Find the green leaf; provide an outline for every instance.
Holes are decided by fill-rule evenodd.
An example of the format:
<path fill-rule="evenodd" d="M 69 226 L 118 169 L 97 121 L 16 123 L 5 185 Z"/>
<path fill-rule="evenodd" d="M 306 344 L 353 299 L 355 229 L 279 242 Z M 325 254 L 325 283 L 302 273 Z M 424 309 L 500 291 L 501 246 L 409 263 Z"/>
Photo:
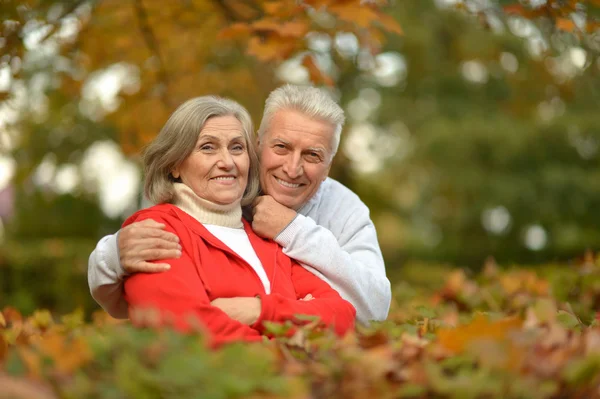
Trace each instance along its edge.
<path fill-rule="evenodd" d="M 581 386 L 592 383 L 600 373 L 600 355 L 596 354 L 583 359 L 576 360 L 568 365 L 564 373 L 565 378 L 568 383 L 578 386 Z"/>
<path fill-rule="evenodd" d="M 424 306 L 418 306 L 416 310 L 422 317 L 427 318 L 433 318 L 437 317 L 437 313 L 434 310 Z"/>
<path fill-rule="evenodd" d="M 572 314 L 568 312 L 561 310 L 558 313 L 557 317 L 557 321 L 566 328 L 571 329 L 575 328 L 580 326 L 580 323 L 578 319 Z"/>
<path fill-rule="evenodd" d="M 427 392 L 427 388 L 421 385 L 410 383 L 402 385 L 398 392 L 399 397 L 404 398 L 420 397 Z"/>

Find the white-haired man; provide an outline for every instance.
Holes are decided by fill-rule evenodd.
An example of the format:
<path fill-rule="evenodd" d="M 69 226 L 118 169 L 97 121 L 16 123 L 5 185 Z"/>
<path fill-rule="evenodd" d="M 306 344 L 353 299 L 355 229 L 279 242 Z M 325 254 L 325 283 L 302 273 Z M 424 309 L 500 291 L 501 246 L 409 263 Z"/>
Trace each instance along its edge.
<path fill-rule="evenodd" d="M 363 323 L 373 320 L 384 320 L 387 316 L 391 300 L 391 291 L 375 230 L 367 207 L 353 192 L 328 176 L 332 160 L 338 149 L 342 127 L 345 119 L 343 111 L 325 92 L 317 88 L 286 85 L 273 91 L 268 97 L 258 134 L 258 148 L 260 159 L 260 178 L 263 195 L 255 200 L 252 211 L 252 227 L 260 235 L 280 244 L 286 254 L 302 263 L 307 269 L 327 282 L 356 308 L 358 320 Z M 127 307 L 122 294 L 122 280 L 128 273 L 143 272 L 160 272 L 168 269 L 170 265 L 156 261 L 180 256 L 180 249 L 177 237 L 163 230 L 163 225 L 150 221 L 131 224 L 116 234 L 102 238 L 89 259 L 88 279 L 92 295 L 103 308 L 115 317 L 127 317 Z"/>

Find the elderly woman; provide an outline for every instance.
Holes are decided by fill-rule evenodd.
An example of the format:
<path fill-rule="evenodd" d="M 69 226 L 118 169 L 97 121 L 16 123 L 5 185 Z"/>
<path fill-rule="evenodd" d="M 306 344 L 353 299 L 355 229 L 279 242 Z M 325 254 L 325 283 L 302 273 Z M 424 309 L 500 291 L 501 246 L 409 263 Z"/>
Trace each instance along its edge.
<path fill-rule="evenodd" d="M 187 331 L 198 323 L 206 326 L 215 345 L 237 340 L 250 341 L 260 340 L 265 332 L 264 321 L 281 322 L 288 320 L 300 324 L 307 321 L 295 316 L 303 314 L 318 316 L 323 324 L 334 328 L 341 335 L 354 325 L 355 309 L 327 284 L 284 254 L 277 243 L 258 237 L 242 217 L 242 206 L 250 204 L 258 192 L 258 159 L 251 141 L 252 123 L 246 109 L 231 100 L 208 96 L 189 100 L 175 111 L 157 137 L 144 152 L 145 178 L 145 194 L 156 206 L 134 213 L 123 226 L 150 218 L 163 224 L 180 239 L 182 257 L 166 260 L 171 267 L 167 272 L 158 274 L 137 273 L 125 281 L 125 294 L 133 323 L 141 323 L 136 310 L 151 308 L 159 311 L 161 323 L 173 323 L 178 330 Z"/>

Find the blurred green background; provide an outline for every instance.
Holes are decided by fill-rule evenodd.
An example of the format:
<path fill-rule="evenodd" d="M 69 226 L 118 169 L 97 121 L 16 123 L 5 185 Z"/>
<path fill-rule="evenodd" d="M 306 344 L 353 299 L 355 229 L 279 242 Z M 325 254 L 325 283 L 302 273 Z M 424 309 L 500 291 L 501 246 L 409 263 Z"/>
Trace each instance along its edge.
<path fill-rule="evenodd" d="M 330 34 L 314 30 L 302 36 L 304 52 L 285 54 L 283 61 L 263 62 L 247 54 L 248 44 L 217 38 L 218 29 L 244 18 L 243 0 L 172 2 L 62 1 L 2 2 L 3 35 L 0 40 L 0 308 L 10 304 L 26 314 L 39 307 L 63 313 L 80 306 L 87 312 L 97 309 L 88 292 L 86 277 L 88 256 L 102 236 L 116 231 L 125 217 L 144 205 L 140 191 L 139 148 L 156 134 L 170 112 L 188 97 L 212 93 L 232 97 L 248 107 L 258 125 L 267 92 L 285 82 L 308 84 L 314 71 L 302 61 L 306 53 L 333 83 L 329 90 L 347 111 L 347 122 L 331 175 L 356 192 L 371 209 L 390 276 L 397 281 L 406 265 L 417 265 L 424 279 L 430 264 L 441 263 L 477 269 L 489 255 L 501 264 L 563 262 L 600 247 L 600 155 L 600 37 L 593 31 L 586 35 L 577 33 L 577 22 L 594 11 L 591 5 L 566 14 L 576 26 L 561 31 L 555 22 L 506 15 L 501 10 L 502 1 L 396 1 L 384 11 L 401 25 L 404 35 L 387 32 L 377 55 L 365 50 L 361 35 L 366 30 L 329 21 L 326 13 L 307 13 Z M 129 13 L 137 18 L 137 24 L 126 23 Z M 14 23 L 20 22 L 17 45 Z"/>

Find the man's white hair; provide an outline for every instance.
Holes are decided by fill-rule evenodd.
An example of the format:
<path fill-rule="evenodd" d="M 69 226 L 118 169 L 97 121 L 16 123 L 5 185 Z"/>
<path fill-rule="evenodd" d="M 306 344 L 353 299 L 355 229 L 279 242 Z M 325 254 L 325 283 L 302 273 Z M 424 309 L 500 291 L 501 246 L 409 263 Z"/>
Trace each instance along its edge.
<path fill-rule="evenodd" d="M 344 111 L 329 95 L 326 91 L 315 87 L 287 84 L 272 91 L 269 95 L 265 103 L 265 107 L 262 120 L 258 132 L 258 136 L 262 141 L 262 137 L 269 127 L 271 120 L 276 113 L 281 110 L 296 110 L 309 117 L 314 119 L 318 119 L 330 123 L 335 127 L 332 144 L 332 153 L 330 159 L 331 162 L 338 149 L 343 125 L 345 121 Z"/>

